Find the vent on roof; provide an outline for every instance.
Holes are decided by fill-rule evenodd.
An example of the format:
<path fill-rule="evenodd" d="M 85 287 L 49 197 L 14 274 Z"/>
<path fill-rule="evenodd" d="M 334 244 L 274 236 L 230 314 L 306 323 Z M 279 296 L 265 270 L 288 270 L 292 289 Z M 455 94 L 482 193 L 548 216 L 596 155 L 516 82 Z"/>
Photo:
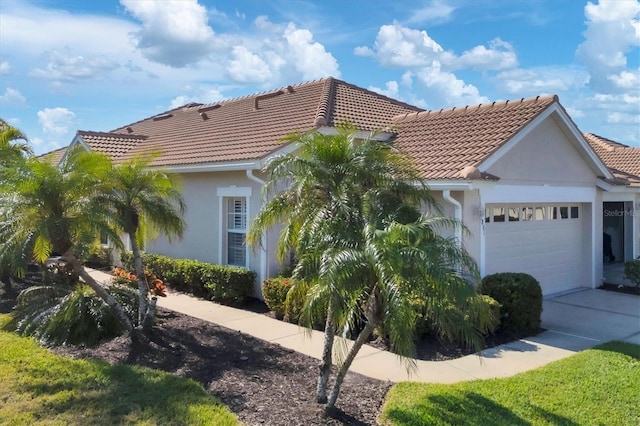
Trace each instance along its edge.
<path fill-rule="evenodd" d="M 211 105 L 200 108 L 197 111 L 200 113 L 202 113 L 210 111 L 221 107 L 221 104 L 214 104 L 216 105 Z"/>
<path fill-rule="evenodd" d="M 126 127 L 126 129 L 129 134 L 133 133 L 133 129 L 129 126 L 130 127 Z"/>
<path fill-rule="evenodd" d="M 278 91 L 261 95 L 256 96 L 254 100 L 254 108 L 255 110 L 259 109 L 259 101 L 268 99 L 276 97 L 285 93 L 283 90 L 278 90 Z"/>
<path fill-rule="evenodd" d="M 209 116 L 205 113 L 207 112 L 200 112 L 199 114 L 202 119 L 204 120 L 208 120 L 209 118 Z"/>
<path fill-rule="evenodd" d="M 153 118 L 153 121 L 158 121 L 162 120 L 167 119 L 173 116 L 173 114 L 161 114 L 163 115 L 159 115 Z"/>

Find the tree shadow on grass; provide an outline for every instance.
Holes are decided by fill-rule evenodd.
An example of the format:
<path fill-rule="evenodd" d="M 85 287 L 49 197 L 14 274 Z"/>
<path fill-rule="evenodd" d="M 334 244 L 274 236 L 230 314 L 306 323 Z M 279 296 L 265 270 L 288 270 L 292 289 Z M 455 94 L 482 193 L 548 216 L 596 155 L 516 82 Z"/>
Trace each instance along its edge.
<path fill-rule="evenodd" d="M 510 409 L 494 401 L 474 392 L 463 392 L 456 395 L 450 393 L 445 396 L 435 395 L 429 396 L 425 402 L 412 405 L 401 409 L 395 408 L 386 412 L 386 417 L 396 425 L 415 426 L 428 424 L 461 425 L 477 426 L 496 425 L 514 426 L 521 425 L 530 425 L 531 421 L 520 417 Z M 535 406 L 534 410 L 539 417 L 552 424 L 578 426 L 573 421 Z"/>

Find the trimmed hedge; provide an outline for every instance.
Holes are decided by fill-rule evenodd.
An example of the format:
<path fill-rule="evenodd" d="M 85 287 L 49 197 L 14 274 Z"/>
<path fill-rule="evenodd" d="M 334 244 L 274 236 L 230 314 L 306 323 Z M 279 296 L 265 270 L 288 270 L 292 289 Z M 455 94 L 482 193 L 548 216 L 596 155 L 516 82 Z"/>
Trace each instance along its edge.
<path fill-rule="evenodd" d="M 254 283 L 256 276 L 255 272 L 245 268 L 213 264 L 190 259 L 176 259 L 162 255 L 143 253 L 142 258 L 145 269 L 149 270 L 173 289 L 193 294 L 219 303 L 238 306 L 244 303 L 246 299 L 252 295 Z M 121 258 L 124 269 L 133 270 L 133 257 L 131 252 L 123 252 Z"/>
<path fill-rule="evenodd" d="M 490 296 L 500 303 L 500 328 L 511 334 L 515 338 L 526 337 L 540 332 L 540 325 L 542 309 L 542 290 L 537 280 L 529 274 L 523 273 L 498 273 L 482 278 L 482 293 Z"/>
<path fill-rule="evenodd" d="M 640 287 L 640 258 L 634 260 L 628 261 L 624 264 L 624 273 L 626 278 L 634 283 L 636 287 Z"/>
<path fill-rule="evenodd" d="M 281 319 L 284 317 L 286 310 L 285 305 L 286 297 L 294 282 L 291 278 L 279 277 L 263 280 L 262 291 L 265 303 L 269 309 L 275 313 L 277 319 Z"/>

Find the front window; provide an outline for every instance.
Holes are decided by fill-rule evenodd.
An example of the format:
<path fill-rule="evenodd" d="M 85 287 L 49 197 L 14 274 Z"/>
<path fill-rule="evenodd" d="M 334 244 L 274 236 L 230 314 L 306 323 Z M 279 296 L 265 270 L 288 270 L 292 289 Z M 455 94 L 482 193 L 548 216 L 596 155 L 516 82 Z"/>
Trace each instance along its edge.
<path fill-rule="evenodd" d="M 247 209 L 246 198 L 242 197 L 226 197 L 226 222 L 227 264 L 239 266 L 246 266 L 246 241 L 245 243 L 247 228 Z"/>

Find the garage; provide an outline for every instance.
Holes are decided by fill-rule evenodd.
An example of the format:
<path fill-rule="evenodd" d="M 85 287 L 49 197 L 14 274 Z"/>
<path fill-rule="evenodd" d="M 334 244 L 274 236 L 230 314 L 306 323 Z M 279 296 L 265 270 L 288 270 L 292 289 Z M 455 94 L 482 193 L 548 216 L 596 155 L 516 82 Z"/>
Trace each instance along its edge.
<path fill-rule="evenodd" d="M 543 294 L 547 295 L 569 290 L 581 286 L 586 276 L 587 264 L 585 258 L 588 252 L 583 247 L 589 241 L 583 241 L 582 204 L 487 204 L 485 210 L 484 226 L 485 230 L 485 274 L 501 272 L 524 272 L 530 274 L 540 282 Z"/>

